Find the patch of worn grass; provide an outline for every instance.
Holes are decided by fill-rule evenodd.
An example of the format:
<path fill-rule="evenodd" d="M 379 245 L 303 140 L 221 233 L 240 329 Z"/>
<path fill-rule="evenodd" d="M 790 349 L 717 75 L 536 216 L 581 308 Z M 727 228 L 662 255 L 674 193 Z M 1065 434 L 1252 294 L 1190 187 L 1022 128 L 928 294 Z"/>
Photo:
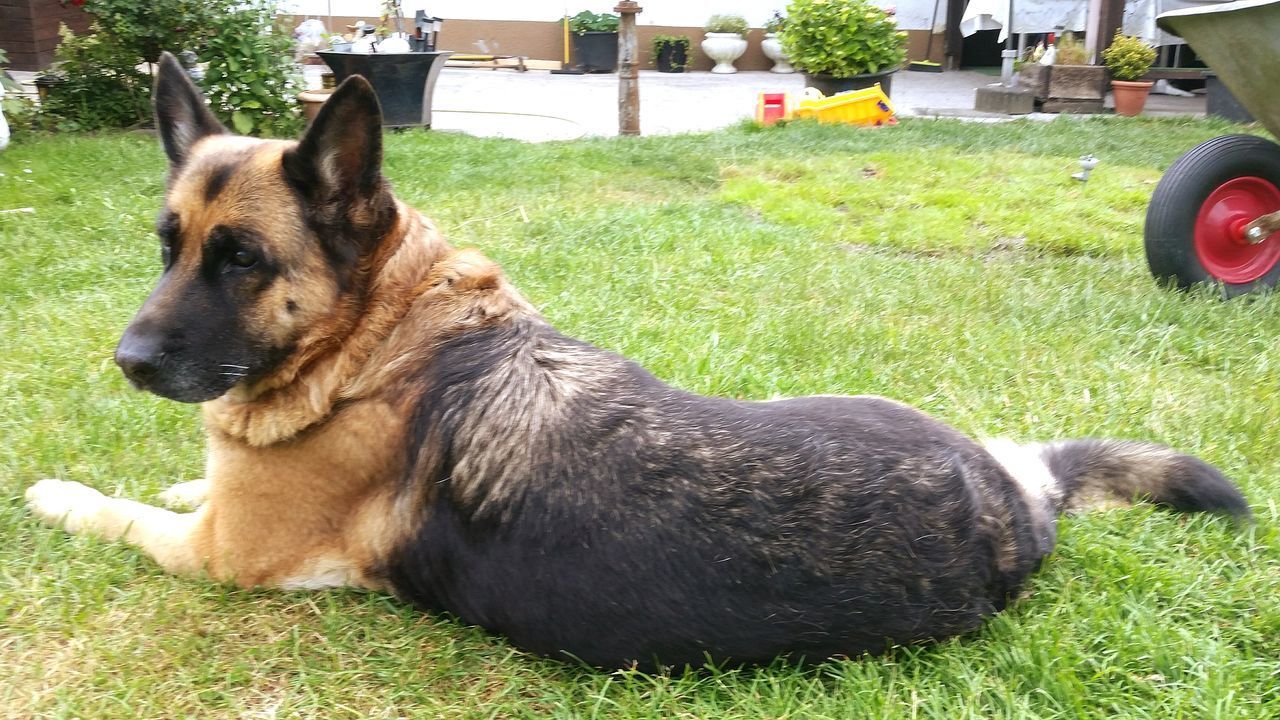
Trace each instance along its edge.
<path fill-rule="evenodd" d="M 656 675 L 600 672 L 528 656 L 479 631 L 369 594 L 246 592 L 163 575 L 134 550 L 41 527 L 22 509 L 21 491 L 40 477 L 60 476 L 147 501 L 170 482 L 201 475 L 202 445 L 195 409 L 130 391 L 109 359 L 117 336 L 159 272 L 151 224 L 162 193 L 163 159 L 153 139 L 134 135 L 42 138 L 0 154 L 0 208 L 35 206 L 34 215 L 0 215 L 0 705 L 0 717 L 1111 718 L 1259 718 L 1280 715 L 1280 537 L 1277 532 L 1280 305 L 1272 296 L 1222 302 L 1210 292 L 1171 293 L 1153 286 L 1141 255 L 1141 217 L 1159 171 L 1197 142 L 1238 128 L 1203 122 L 1068 120 L 991 126 L 920 120 L 875 133 L 805 124 L 692 136 L 530 145 L 433 133 L 389 135 L 387 169 L 402 197 L 434 216 L 455 242 L 489 252 L 551 320 L 570 333 L 635 358 L 667 380 L 694 391 L 752 398 L 825 392 L 885 394 L 919 406 L 971 433 L 1028 439 L 1088 435 L 1159 439 L 1206 458 L 1239 480 L 1259 519 L 1243 532 L 1218 519 L 1180 516 L 1143 507 L 1063 519 L 1060 546 L 1017 604 L 970 636 L 865 659 Z M 1086 188 L 1068 178 L 1086 151 L 1104 160 Z"/>

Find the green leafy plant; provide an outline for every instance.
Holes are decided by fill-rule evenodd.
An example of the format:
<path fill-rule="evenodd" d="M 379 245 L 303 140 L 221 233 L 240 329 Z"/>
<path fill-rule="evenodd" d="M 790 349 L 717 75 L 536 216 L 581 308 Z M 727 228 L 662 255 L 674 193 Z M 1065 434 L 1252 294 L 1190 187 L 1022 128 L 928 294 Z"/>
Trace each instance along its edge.
<path fill-rule="evenodd" d="M 775 10 L 763 26 L 766 33 L 771 33 L 775 34 L 780 33 L 785 26 L 786 22 L 786 18 L 781 11 Z"/>
<path fill-rule="evenodd" d="M 292 136 L 302 127 L 296 96 L 303 88 L 296 75 L 290 52 L 292 37 L 276 17 L 277 4 L 271 0 L 253 0 L 241 4 L 237 10 L 213 19 L 207 50 L 208 64 L 202 84 L 210 99 L 211 110 L 240 134 Z"/>
<path fill-rule="evenodd" d="M 153 63 L 157 61 L 161 52 L 167 50 L 176 53 L 187 48 L 202 56 L 208 41 L 212 40 L 209 30 L 216 20 L 236 8 L 239 4 L 233 0 L 86 0 L 82 7 L 94 17 L 95 32 L 104 32 L 110 35 L 116 44 L 137 54 L 138 60 Z"/>
<path fill-rule="evenodd" d="M 1156 50 L 1140 38 L 1116 33 L 1111 44 L 1102 54 L 1104 63 L 1111 73 L 1113 79 L 1124 81 L 1136 81 L 1143 77 L 1150 69 L 1156 58 Z"/>
<path fill-rule="evenodd" d="M 29 132 L 38 131 L 43 129 L 38 107 L 30 98 L 6 95 L 0 103 L 5 117 L 9 125 L 13 140 L 17 141 L 24 138 Z"/>
<path fill-rule="evenodd" d="M 793 65 L 810 74 L 845 78 L 899 68 L 905 60 L 906 32 L 899 31 L 893 17 L 867 0 L 792 0 L 786 12 L 787 21 L 780 35 L 783 48 Z"/>
<path fill-rule="evenodd" d="M 570 31 L 580 35 L 590 32 L 617 32 L 619 24 L 619 16 L 611 13 L 594 13 L 590 11 L 583 11 L 569 18 L 569 27 Z"/>
<path fill-rule="evenodd" d="M 1055 65 L 1086 65 L 1090 64 L 1087 50 L 1082 41 L 1076 38 L 1072 32 L 1066 32 L 1059 40 L 1054 61 Z"/>
<path fill-rule="evenodd" d="M 112 35 L 102 31 L 95 21 L 89 34 L 76 36 L 65 25 L 60 28 L 61 41 L 55 52 L 55 68 L 46 74 L 58 81 L 41 104 L 42 124 L 52 129 L 74 131 L 127 127 L 141 124 L 149 118 L 149 97 L 150 77 L 136 68 L 139 59 L 130 48 L 125 47 Z"/>
<path fill-rule="evenodd" d="M 670 66 L 673 71 L 682 72 L 686 69 L 689 63 L 689 50 L 691 46 L 691 40 L 688 36 L 659 34 L 654 36 L 651 41 L 651 51 L 656 65 L 659 56 L 665 51 L 670 53 Z"/>
<path fill-rule="evenodd" d="M 746 35 L 750 27 L 745 18 L 740 15 L 734 14 L 715 14 L 710 17 L 704 26 L 704 30 L 709 33 L 731 33 L 741 35 Z"/>

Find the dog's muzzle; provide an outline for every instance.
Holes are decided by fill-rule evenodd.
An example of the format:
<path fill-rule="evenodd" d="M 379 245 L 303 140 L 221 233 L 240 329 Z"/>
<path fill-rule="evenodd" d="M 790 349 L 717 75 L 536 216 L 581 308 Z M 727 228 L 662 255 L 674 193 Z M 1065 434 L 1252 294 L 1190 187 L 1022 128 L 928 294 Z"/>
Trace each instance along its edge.
<path fill-rule="evenodd" d="M 145 388 L 155 379 L 165 359 L 165 354 L 161 345 L 161 338 L 153 334 L 135 332 L 134 328 L 128 328 L 116 349 L 114 359 L 127 378 L 138 387 Z"/>

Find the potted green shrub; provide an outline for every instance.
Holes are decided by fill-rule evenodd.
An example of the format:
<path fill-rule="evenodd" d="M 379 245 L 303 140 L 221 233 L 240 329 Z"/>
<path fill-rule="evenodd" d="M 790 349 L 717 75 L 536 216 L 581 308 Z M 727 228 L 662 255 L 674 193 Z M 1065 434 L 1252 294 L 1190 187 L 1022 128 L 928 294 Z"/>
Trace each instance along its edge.
<path fill-rule="evenodd" d="M 1139 38 L 1116 33 L 1110 45 L 1102 54 L 1105 65 L 1111 73 L 1116 114 L 1127 116 L 1135 116 L 1141 113 L 1154 82 L 1140 80 L 1150 69 L 1156 58 L 1156 50 Z"/>
<path fill-rule="evenodd" d="M 780 36 L 783 48 L 788 53 L 792 65 L 806 74 L 807 84 L 827 94 L 865 88 L 878 83 L 889 94 L 891 77 L 905 62 L 906 33 L 899 30 L 892 16 L 867 0 L 792 0 L 785 13 L 787 19 Z"/>
<path fill-rule="evenodd" d="M 736 73 L 737 71 L 733 64 L 745 51 L 747 47 L 745 36 L 749 29 L 748 23 L 742 15 L 730 14 L 718 14 L 710 17 L 704 28 L 706 36 L 701 45 L 702 51 L 716 63 L 710 72 L 723 74 Z"/>
<path fill-rule="evenodd" d="M 572 46 L 579 68 L 588 73 L 610 73 L 616 70 L 618 51 L 618 36 L 619 16 L 611 13 L 594 13 L 590 11 L 583 11 L 569 18 L 569 29 L 572 34 Z"/>
<path fill-rule="evenodd" d="M 789 58 L 783 49 L 778 36 L 785 24 L 786 20 L 785 16 L 779 11 L 775 11 L 764 26 L 765 34 L 760 46 L 765 56 L 774 62 L 771 72 L 785 74 L 795 73 L 795 68 L 789 63 Z"/>
<path fill-rule="evenodd" d="M 653 37 L 651 43 L 652 54 L 654 62 L 660 72 L 671 73 L 683 73 L 687 67 L 691 40 L 687 35 L 666 35 L 660 34 Z"/>

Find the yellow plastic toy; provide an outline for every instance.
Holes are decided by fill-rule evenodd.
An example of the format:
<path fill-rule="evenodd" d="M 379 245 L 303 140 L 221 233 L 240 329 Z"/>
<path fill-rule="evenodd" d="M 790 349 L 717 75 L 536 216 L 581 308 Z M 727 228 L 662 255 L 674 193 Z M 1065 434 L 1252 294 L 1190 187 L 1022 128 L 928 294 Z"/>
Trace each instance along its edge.
<path fill-rule="evenodd" d="M 897 121 L 892 104 L 881 88 L 878 82 L 870 88 L 841 93 L 827 97 L 815 88 L 805 88 L 795 113 L 795 117 L 813 117 L 822 122 L 839 122 L 867 126 L 896 125 Z"/>
<path fill-rule="evenodd" d="M 841 93 L 827 97 L 815 88 L 805 88 L 799 101 L 795 102 L 789 94 L 777 93 L 760 93 L 758 97 L 756 116 L 757 121 L 769 125 L 779 120 L 811 117 L 825 123 L 845 123 L 873 127 L 898 124 L 891 102 L 878 83 L 871 88 Z"/>

